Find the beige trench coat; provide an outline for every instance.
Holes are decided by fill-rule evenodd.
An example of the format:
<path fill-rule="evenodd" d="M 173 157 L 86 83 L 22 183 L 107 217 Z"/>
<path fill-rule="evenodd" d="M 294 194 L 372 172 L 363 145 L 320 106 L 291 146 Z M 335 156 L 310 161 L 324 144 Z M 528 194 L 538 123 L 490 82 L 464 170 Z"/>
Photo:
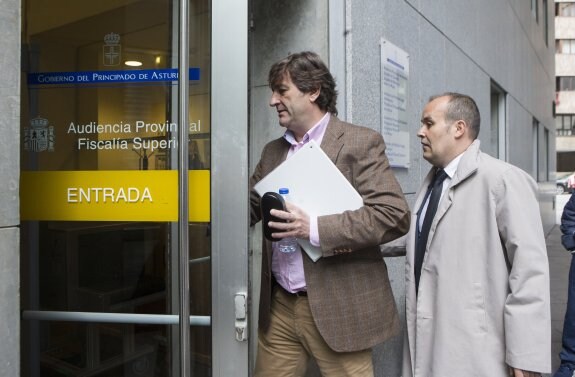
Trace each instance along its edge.
<path fill-rule="evenodd" d="M 550 373 L 551 365 L 550 302 L 548 262 L 537 197 L 537 187 L 533 179 L 520 169 L 482 153 L 477 139 L 463 155 L 456 172 L 440 203 L 431 228 L 421 275 L 419 293 L 416 298 L 413 266 L 414 260 L 416 214 L 431 178 L 428 174 L 415 201 L 409 234 L 406 238 L 406 310 L 407 334 L 403 363 L 403 377 L 452 377 L 456 376 L 507 377 L 507 365 L 525 370 Z"/>

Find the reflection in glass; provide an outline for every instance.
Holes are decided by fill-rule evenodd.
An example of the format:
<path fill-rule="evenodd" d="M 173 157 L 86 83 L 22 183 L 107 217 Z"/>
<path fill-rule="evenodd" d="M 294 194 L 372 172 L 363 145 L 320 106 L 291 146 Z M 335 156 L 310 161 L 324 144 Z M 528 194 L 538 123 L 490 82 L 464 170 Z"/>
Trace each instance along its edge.
<path fill-rule="evenodd" d="M 170 370 L 166 355 L 168 351 L 166 339 L 168 327 L 156 325 L 107 324 L 62 322 L 41 322 L 40 329 L 43 335 L 40 375 L 48 377 L 57 376 L 72 376 L 95 375 L 103 377 L 130 376 L 155 376 L 159 377 L 170 376 Z M 24 321 L 24 327 L 30 324 Z"/>
<path fill-rule="evenodd" d="M 22 141 L 21 167 L 25 172 L 78 171 L 119 171 L 176 170 L 178 132 L 189 133 L 189 169 L 210 169 L 210 28 L 210 0 L 191 1 L 190 66 L 198 72 L 198 77 L 190 82 L 189 125 L 177 125 L 177 80 L 115 80 L 127 71 L 139 77 L 137 72 L 177 72 L 177 24 L 177 3 L 169 0 L 122 0 L 87 2 L 24 0 L 23 4 Z M 21 230 L 22 308 L 26 311 L 173 315 L 179 313 L 177 222 L 55 221 L 23 221 Z M 22 376 L 178 376 L 178 325 L 168 325 L 24 320 L 22 324 Z M 190 223 L 190 312 L 192 316 L 211 316 L 211 239 L 209 223 Z M 211 326 L 193 326 L 190 349 L 185 351 L 191 355 L 193 376 L 211 376 Z M 37 201 L 49 200 L 49 195 L 37 187 Z M 139 61 L 141 66 L 126 66 L 125 61 Z M 55 81 L 71 77 L 75 82 Z M 40 83 L 31 80 L 43 75 Z"/>

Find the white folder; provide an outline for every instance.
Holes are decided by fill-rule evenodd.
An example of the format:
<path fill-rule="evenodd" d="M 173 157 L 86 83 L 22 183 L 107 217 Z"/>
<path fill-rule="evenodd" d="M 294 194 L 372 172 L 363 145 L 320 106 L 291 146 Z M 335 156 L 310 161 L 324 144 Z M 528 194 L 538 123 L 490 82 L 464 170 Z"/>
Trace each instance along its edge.
<path fill-rule="evenodd" d="M 278 192 L 279 188 L 289 188 L 289 201 L 303 210 L 310 216 L 318 216 L 336 214 L 349 210 L 359 209 L 363 204 L 362 198 L 355 189 L 325 153 L 321 149 L 317 143 L 312 140 L 305 145 L 256 184 L 254 188 L 260 196 L 267 192 Z M 315 263 L 322 255 L 321 249 L 312 245 L 308 240 L 298 239 L 298 242 Z"/>

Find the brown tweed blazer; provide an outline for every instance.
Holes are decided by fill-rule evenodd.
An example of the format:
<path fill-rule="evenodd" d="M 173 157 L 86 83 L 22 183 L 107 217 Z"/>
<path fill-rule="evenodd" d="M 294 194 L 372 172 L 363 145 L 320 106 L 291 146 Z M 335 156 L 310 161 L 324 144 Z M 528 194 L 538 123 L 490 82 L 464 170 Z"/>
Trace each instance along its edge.
<path fill-rule="evenodd" d="M 315 264 L 304 252 L 304 269 L 310 306 L 317 328 L 329 346 L 336 352 L 349 352 L 367 349 L 398 333 L 400 324 L 388 277 L 386 266 L 379 249 L 379 245 L 400 237 L 408 231 L 410 218 L 409 208 L 387 160 L 384 141 L 380 134 L 370 129 L 343 122 L 332 115 L 321 144 L 323 150 L 362 196 L 365 205 L 359 209 L 338 214 L 318 217 L 318 227 L 323 256 Z M 264 331 L 268 329 L 272 294 L 271 243 L 264 239 L 263 246 L 259 316 L 259 328 Z M 251 187 L 270 172 L 286 158 L 290 143 L 280 138 L 266 144 L 250 181 Z M 258 195 L 251 189 L 251 223 L 254 224 L 261 220 Z"/>

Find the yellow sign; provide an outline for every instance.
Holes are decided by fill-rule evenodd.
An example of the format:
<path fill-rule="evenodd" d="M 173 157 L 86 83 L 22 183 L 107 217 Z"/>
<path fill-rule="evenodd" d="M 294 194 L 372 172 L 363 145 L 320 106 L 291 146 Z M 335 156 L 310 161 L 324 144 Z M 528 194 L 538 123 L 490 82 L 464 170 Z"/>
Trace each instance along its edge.
<path fill-rule="evenodd" d="M 178 172 L 174 170 L 152 170 L 148 171 L 59 171 L 21 172 L 21 220 L 52 221 L 146 221 L 169 222 L 178 221 Z M 210 170 L 190 170 L 189 175 L 189 192 L 188 197 L 190 222 L 210 222 Z"/>

